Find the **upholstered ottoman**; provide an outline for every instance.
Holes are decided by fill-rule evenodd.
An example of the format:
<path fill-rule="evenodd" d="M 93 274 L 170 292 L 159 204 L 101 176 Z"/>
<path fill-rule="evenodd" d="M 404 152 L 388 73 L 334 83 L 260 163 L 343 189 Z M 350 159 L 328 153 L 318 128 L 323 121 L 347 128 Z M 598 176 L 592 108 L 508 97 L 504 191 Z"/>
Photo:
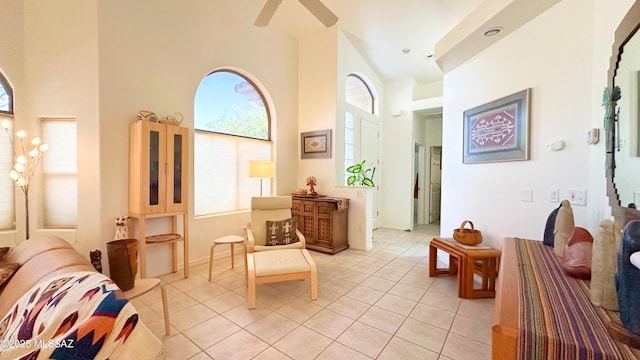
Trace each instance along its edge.
<path fill-rule="evenodd" d="M 256 304 L 256 284 L 293 280 L 297 280 L 310 278 L 311 294 L 311 300 L 316 300 L 318 296 L 317 283 L 317 269 L 315 263 L 306 249 L 282 249 L 284 250 L 262 251 L 247 254 L 247 274 L 248 296 L 248 309 L 254 309 Z"/>

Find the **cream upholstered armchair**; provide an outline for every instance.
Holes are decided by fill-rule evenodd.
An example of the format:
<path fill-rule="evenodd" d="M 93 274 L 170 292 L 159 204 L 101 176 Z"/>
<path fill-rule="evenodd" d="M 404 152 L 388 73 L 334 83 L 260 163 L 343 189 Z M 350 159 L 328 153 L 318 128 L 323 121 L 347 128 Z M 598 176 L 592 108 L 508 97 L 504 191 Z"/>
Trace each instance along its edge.
<path fill-rule="evenodd" d="M 317 271 L 315 263 L 305 247 L 305 239 L 302 233 L 294 227 L 295 221 L 292 217 L 291 212 L 292 200 L 290 196 L 276 196 L 272 197 L 252 197 L 251 223 L 247 224 L 245 231 L 247 254 L 246 269 L 248 292 L 248 308 L 253 309 L 256 305 L 256 284 L 310 278 L 311 288 L 311 299 L 316 300 L 318 295 L 317 288 Z"/>
<path fill-rule="evenodd" d="M 261 251 L 281 249 L 299 249 L 306 248 L 305 237 L 298 229 L 294 229 L 299 241 L 284 245 L 267 245 L 267 221 L 277 221 L 292 218 L 291 209 L 293 199 L 289 196 L 273 196 L 271 197 L 253 197 L 251 203 L 251 222 L 246 226 L 247 248 L 247 252 Z"/>

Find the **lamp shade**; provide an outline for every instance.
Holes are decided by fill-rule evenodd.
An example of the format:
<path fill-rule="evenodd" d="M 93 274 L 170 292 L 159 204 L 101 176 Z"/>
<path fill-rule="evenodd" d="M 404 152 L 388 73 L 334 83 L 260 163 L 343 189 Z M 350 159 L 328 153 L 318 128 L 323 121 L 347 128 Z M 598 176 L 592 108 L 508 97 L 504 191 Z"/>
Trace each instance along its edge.
<path fill-rule="evenodd" d="M 249 162 L 249 176 L 252 178 L 273 178 L 275 174 L 275 161 L 251 160 Z"/>

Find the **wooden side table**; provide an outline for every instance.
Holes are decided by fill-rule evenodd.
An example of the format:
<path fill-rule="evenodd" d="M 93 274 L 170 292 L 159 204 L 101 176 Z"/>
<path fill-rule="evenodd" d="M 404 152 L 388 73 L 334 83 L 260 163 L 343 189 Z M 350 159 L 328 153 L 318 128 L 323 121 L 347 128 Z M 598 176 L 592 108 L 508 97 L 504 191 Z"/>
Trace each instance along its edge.
<path fill-rule="evenodd" d="M 166 335 L 170 335 L 170 326 L 168 309 L 167 304 L 166 288 L 161 283 L 160 279 L 156 278 L 145 278 L 143 279 L 136 279 L 135 283 L 133 288 L 124 292 L 125 296 L 130 300 L 131 300 L 146 293 L 154 288 L 159 285 L 161 290 L 163 306 L 165 329 Z"/>
<path fill-rule="evenodd" d="M 480 248 L 467 248 L 462 246 L 452 239 L 446 238 L 433 238 L 429 246 L 429 275 L 430 277 L 440 274 L 458 274 L 459 297 L 471 299 L 489 297 L 495 297 L 495 284 L 498 271 L 498 265 L 501 254 L 501 250 L 486 247 Z M 443 251 L 449 255 L 450 261 L 450 268 L 437 269 L 437 251 L 438 249 Z M 474 275 L 479 274 L 482 278 L 481 288 L 477 289 L 474 286 Z"/>

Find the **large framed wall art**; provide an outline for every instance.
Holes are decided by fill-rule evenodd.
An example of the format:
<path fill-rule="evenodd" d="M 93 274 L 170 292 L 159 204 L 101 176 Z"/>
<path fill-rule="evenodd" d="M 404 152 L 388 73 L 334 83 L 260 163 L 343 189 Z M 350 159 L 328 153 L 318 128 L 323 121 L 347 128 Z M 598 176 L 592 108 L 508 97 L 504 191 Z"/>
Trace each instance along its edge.
<path fill-rule="evenodd" d="M 463 163 L 474 163 L 508 161 L 529 160 L 529 107 L 531 88 L 516 93 L 468 110 L 464 112 L 463 137 Z"/>

